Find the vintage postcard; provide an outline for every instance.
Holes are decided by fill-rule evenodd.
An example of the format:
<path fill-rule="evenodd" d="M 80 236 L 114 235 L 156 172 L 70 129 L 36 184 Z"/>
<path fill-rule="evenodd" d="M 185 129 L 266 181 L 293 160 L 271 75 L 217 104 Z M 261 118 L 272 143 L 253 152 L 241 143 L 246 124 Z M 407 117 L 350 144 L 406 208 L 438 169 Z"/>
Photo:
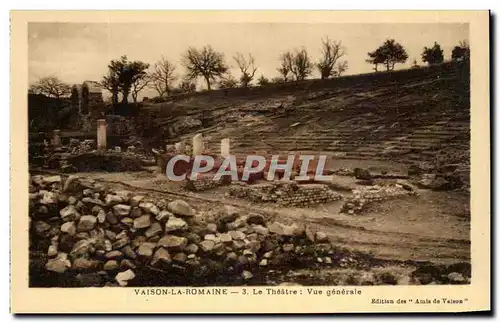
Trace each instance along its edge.
<path fill-rule="evenodd" d="M 490 311 L 490 192 L 489 11 L 16 11 L 11 12 L 11 105 L 12 117 L 11 154 L 11 312 L 16 313 L 292 313 L 461 312 Z"/>

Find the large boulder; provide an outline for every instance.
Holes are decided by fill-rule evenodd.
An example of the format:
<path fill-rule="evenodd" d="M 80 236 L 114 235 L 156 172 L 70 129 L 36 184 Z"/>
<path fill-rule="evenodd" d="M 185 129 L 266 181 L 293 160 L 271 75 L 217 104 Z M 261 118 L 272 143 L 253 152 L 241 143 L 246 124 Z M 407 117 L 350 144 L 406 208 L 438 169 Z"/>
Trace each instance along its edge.
<path fill-rule="evenodd" d="M 93 230 L 97 223 L 97 219 L 95 216 L 89 215 L 85 215 L 81 217 L 78 223 L 77 230 L 80 231 L 88 231 Z"/>
<path fill-rule="evenodd" d="M 133 220 L 133 227 L 136 229 L 142 229 L 147 228 L 151 226 L 151 217 L 149 214 L 145 214 Z"/>
<path fill-rule="evenodd" d="M 160 209 L 154 204 L 150 202 L 146 202 L 144 203 L 140 203 L 139 206 L 145 213 L 149 213 L 154 215 L 156 216 L 160 213 Z"/>
<path fill-rule="evenodd" d="M 54 205 L 56 205 L 58 201 L 58 197 L 56 193 L 48 191 L 42 190 L 41 191 L 40 189 L 39 194 L 41 197 L 41 199 L 39 201 L 40 204 L 49 206 Z"/>
<path fill-rule="evenodd" d="M 175 200 L 171 202 L 170 202 L 167 207 L 169 211 L 173 213 L 174 214 L 186 217 L 191 217 L 195 216 L 195 212 L 193 208 L 186 202 L 182 200 Z"/>
<path fill-rule="evenodd" d="M 239 214 L 239 210 L 237 208 L 230 205 L 224 205 L 219 211 L 219 221 L 223 224 L 229 223 L 234 221 L 238 218 Z"/>
<path fill-rule="evenodd" d="M 153 265 L 153 266 L 159 263 L 167 263 L 167 264 L 171 262 L 171 257 L 167 249 L 160 247 L 155 252 L 151 261 L 151 265 Z"/>
<path fill-rule="evenodd" d="M 118 204 L 113 206 L 113 214 L 118 217 L 125 217 L 129 215 L 131 210 L 131 206 L 123 204 Z"/>
<path fill-rule="evenodd" d="M 158 246 L 175 249 L 182 249 L 186 246 L 188 241 L 185 237 L 181 237 L 172 235 L 168 235 L 161 238 L 158 242 Z"/>
<path fill-rule="evenodd" d="M 48 260 L 45 268 L 49 271 L 51 271 L 59 273 L 63 273 L 68 269 L 71 267 L 71 263 L 67 256 L 67 254 L 65 253 L 60 252 L 55 258 L 51 259 Z"/>
<path fill-rule="evenodd" d="M 112 206 L 114 205 L 123 203 L 124 201 L 122 197 L 117 195 L 108 194 L 105 198 L 105 204 L 108 206 Z"/>
<path fill-rule="evenodd" d="M 145 243 L 140 244 L 137 250 L 137 255 L 141 256 L 142 257 L 151 257 L 153 254 L 154 249 L 156 246 L 156 244 L 148 242 L 143 242 Z"/>
<path fill-rule="evenodd" d="M 160 223 L 156 222 L 155 222 L 146 230 L 145 234 L 146 238 L 150 238 L 154 236 L 158 235 L 162 233 L 163 229 Z"/>
<path fill-rule="evenodd" d="M 170 232 L 174 231 L 183 230 L 187 229 L 188 225 L 183 219 L 172 216 L 172 217 L 169 218 L 165 226 L 165 231 Z"/>
<path fill-rule="evenodd" d="M 75 222 L 71 221 L 70 222 L 66 222 L 62 224 L 60 229 L 62 233 L 63 232 L 66 233 L 70 235 L 72 235 L 76 234 L 76 227 Z"/>
<path fill-rule="evenodd" d="M 134 279 L 135 277 L 135 273 L 130 269 L 127 270 L 123 272 L 121 272 L 116 275 L 115 279 L 121 287 L 122 286 L 126 286 L 130 280 Z"/>

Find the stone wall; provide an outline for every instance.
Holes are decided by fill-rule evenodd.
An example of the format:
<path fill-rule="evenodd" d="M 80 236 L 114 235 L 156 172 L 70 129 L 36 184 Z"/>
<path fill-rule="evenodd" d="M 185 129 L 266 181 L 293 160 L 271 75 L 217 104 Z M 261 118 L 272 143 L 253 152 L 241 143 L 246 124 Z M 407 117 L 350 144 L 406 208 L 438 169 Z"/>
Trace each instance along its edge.
<path fill-rule="evenodd" d="M 342 199 L 342 195 L 331 190 L 327 185 L 321 184 L 311 184 L 299 185 L 295 182 L 276 182 L 272 183 L 248 185 L 243 183 L 234 183 L 230 186 L 229 195 L 247 199 L 253 202 L 266 203 L 274 203 L 286 206 L 306 207 L 312 205 L 331 202 Z"/>
<path fill-rule="evenodd" d="M 183 187 L 188 190 L 193 191 L 203 191 L 229 184 L 227 180 L 221 178 L 220 180 L 214 180 L 213 175 L 213 174 L 209 174 L 205 176 L 199 176 L 198 179 L 191 181 L 192 180 L 187 180 L 183 183 Z"/>

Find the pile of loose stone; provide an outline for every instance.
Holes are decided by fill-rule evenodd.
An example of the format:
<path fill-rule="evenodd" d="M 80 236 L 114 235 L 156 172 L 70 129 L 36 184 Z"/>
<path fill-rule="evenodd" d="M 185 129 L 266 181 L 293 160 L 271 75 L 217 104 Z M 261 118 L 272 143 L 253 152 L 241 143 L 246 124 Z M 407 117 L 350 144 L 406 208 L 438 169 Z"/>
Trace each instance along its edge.
<path fill-rule="evenodd" d="M 70 152 L 73 154 L 78 154 L 88 152 L 90 152 L 96 149 L 96 141 L 93 139 L 86 139 L 82 141 L 78 139 L 74 138 L 70 138 L 69 145 Z"/>
<path fill-rule="evenodd" d="M 165 273 L 183 271 L 206 275 L 215 267 L 221 272 L 230 272 L 243 281 L 251 279 L 256 271 L 271 266 L 281 266 L 304 254 L 313 255 L 312 262 L 317 263 L 333 263 L 326 234 L 312 231 L 308 228 L 294 224 L 289 225 L 273 221 L 270 215 L 253 214 L 228 206 L 208 212 L 197 211 L 188 203 L 183 200 L 153 199 L 127 191 L 109 189 L 99 183 L 72 175 L 65 180 L 58 176 L 44 176 L 36 175 L 31 177 L 30 190 L 30 249 L 43 254 L 46 271 L 59 274 L 80 274 L 93 273 L 102 277 L 103 285 L 111 286 L 140 285 L 134 282 L 143 268 L 150 268 Z M 317 247 L 322 247 L 319 253 Z"/>
<path fill-rule="evenodd" d="M 342 199 L 342 195 L 332 190 L 326 184 L 308 184 L 300 185 L 296 182 L 282 182 L 279 181 L 270 183 L 249 185 L 245 183 L 233 183 L 229 188 L 229 195 L 250 200 L 250 201 L 260 203 L 274 203 L 285 206 L 306 207 L 312 205 L 331 202 Z"/>
<path fill-rule="evenodd" d="M 417 195 L 417 193 L 412 185 L 403 181 L 399 181 L 395 184 L 366 186 L 353 190 L 353 196 L 346 198 L 340 213 L 357 214 L 361 213 L 368 204 L 377 201 L 382 201 L 394 198 L 412 195 Z"/>

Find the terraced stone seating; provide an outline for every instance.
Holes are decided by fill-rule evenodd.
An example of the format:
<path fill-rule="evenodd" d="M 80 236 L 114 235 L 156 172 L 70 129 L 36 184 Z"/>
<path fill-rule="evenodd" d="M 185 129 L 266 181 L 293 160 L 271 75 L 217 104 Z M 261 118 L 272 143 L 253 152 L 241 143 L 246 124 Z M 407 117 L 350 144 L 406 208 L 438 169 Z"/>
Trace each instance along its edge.
<path fill-rule="evenodd" d="M 237 155 L 262 154 L 268 156 L 276 154 L 284 155 L 296 152 L 332 155 L 336 158 L 399 161 L 411 164 L 426 162 L 437 164 L 456 163 L 463 165 L 460 171 L 467 172 L 469 162 L 470 114 L 469 89 L 465 70 L 447 67 L 443 69 L 431 69 L 417 73 L 401 72 L 393 78 L 387 75 L 375 76 L 367 80 L 351 78 L 348 83 L 334 87 L 318 89 L 307 89 L 286 95 L 269 93 L 267 97 L 228 98 L 223 111 L 214 105 L 213 125 L 173 139 L 177 141 L 182 140 L 189 144 L 194 133 L 203 133 L 206 149 L 214 154 L 220 153 L 220 143 L 223 138 L 230 138 L 230 152 Z"/>

